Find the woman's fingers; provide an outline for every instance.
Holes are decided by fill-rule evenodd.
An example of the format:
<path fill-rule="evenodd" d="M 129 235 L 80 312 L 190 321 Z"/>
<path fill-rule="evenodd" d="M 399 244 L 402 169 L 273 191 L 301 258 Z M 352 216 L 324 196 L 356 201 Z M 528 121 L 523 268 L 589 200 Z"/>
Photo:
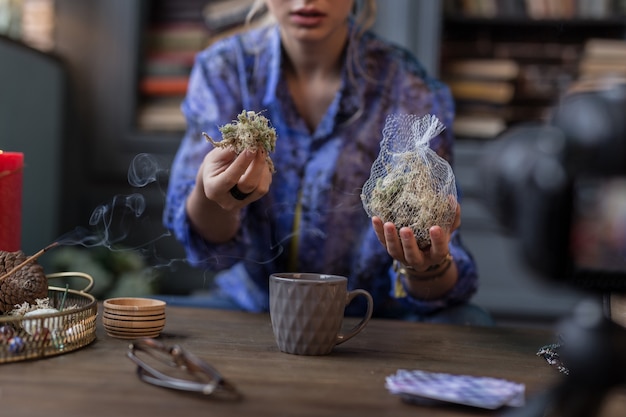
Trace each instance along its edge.
<path fill-rule="evenodd" d="M 384 223 L 378 216 L 372 216 L 372 223 L 376 236 L 391 257 L 406 265 L 410 265 L 419 270 L 424 269 L 431 265 L 439 263 L 446 257 L 449 251 L 449 246 L 450 234 L 439 226 L 432 226 L 429 231 L 431 240 L 431 244 L 429 248 L 421 250 L 417 244 L 417 241 L 411 228 L 407 227 L 402 227 L 399 231 L 392 222 L 388 222 Z M 459 210 L 456 215 L 460 214 Z"/>
<path fill-rule="evenodd" d="M 246 169 L 240 176 L 237 182 L 237 186 L 243 193 L 256 193 L 262 195 L 266 194 L 269 189 L 272 176 L 267 161 L 267 151 L 260 149 L 255 153 L 254 157 Z"/>
<path fill-rule="evenodd" d="M 438 264 L 446 257 L 449 252 L 449 236 L 441 227 L 437 226 L 432 226 L 429 230 L 431 241 L 431 245 L 429 249 L 429 259 L 431 263 Z"/>
<path fill-rule="evenodd" d="M 383 223 L 381 219 L 377 216 L 373 216 L 371 220 L 372 221 L 372 225 L 376 235 L 379 241 L 383 247 L 387 248 L 386 240 L 384 234 Z"/>
<path fill-rule="evenodd" d="M 232 186 L 237 185 L 241 182 L 241 178 L 249 171 L 250 171 L 258 152 L 246 150 L 241 152 L 225 170 L 221 175 L 224 186 L 230 189 Z M 249 190 L 241 190 L 244 192 L 249 192 Z"/>

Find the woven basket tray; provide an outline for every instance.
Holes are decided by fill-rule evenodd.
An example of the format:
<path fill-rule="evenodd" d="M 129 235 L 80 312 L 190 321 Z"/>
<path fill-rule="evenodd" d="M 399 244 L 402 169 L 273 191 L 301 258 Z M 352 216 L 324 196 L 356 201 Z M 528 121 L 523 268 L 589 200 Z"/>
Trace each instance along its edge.
<path fill-rule="evenodd" d="M 49 306 L 58 309 L 63 305 L 64 309 L 59 312 L 39 315 L 31 317 L 0 316 L 0 330 L 5 326 L 11 330 L 12 335 L 6 337 L 0 332 L 0 363 L 5 363 L 42 358 L 71 352 L 87 345 L 96 339 L 96 319 L 98 310 L 96 298 L 87 293 L 93 286 L 93 278 L 87 274 L 76 272 L 63 272 L 47 275 L 48 280 L 59 278 L 68 278 L 77 277 L 86 279 L 88 283 L 84 289 L 78 290 L 48 286 Z"/>

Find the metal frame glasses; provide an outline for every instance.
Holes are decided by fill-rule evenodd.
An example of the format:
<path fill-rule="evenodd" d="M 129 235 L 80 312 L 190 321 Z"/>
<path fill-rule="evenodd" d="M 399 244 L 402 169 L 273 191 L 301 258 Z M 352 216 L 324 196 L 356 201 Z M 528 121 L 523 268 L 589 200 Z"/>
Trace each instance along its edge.
<path fill-rule="evenodd" d="M 137 375 L 143 381 L 153 385 L 176 390 L 198 393 L 207 396 L 218 396 L 233 399 L 240 399 L 241 395 L 234 386 L 224 379 L 220 373 L 210 365 L 178 345 L 168 346 L 158 340 L 147 338 L 131 342 L 126 356 L 137 365 Z M 167 371 L 162 371 L 163 365 L 168 366 Z"/>

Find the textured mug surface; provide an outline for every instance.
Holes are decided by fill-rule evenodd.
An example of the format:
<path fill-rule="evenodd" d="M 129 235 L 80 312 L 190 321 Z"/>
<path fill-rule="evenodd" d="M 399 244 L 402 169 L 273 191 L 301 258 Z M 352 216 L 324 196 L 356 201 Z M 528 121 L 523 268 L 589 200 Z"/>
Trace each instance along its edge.
<path fill-rule="evenodd" d="M 330 353 L 335 346 L 348 340 L 363 329 L 371 317 L 373 306 L 372 296 L 366 291 L 361 289 L 347 291 L 347 278 L 342 276 L 310 273 L 284 273 L 270 275 L 270 313 L 273 331 L 279 348 L 282 352 L 304 355 L 324 355 Z M 346 306 L 357 296 L 365 296 L 369 305 L 367 312 L 360 322 L 347 332 L 342 333 L 341 329 Z"/>

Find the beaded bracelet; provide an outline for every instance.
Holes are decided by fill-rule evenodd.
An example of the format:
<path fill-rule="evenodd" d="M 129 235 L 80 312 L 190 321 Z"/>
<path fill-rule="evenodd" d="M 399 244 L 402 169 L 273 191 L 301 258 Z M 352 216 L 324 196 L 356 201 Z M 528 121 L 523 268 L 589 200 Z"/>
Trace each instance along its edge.
<path fill-rule="evenodd" d="M 394 271 L 399 275 L 403 276 L 412 281 L 431 281 L 441 277 L 445 274 L 452 264 L 453 260 L 452 254 L 448 253 L 444 259 L 439 263 L 428 267 L 424 273 L 418 273 L 412 266 L 405 266 L 396 260 L 394 260 L 393 267 Z"/>

